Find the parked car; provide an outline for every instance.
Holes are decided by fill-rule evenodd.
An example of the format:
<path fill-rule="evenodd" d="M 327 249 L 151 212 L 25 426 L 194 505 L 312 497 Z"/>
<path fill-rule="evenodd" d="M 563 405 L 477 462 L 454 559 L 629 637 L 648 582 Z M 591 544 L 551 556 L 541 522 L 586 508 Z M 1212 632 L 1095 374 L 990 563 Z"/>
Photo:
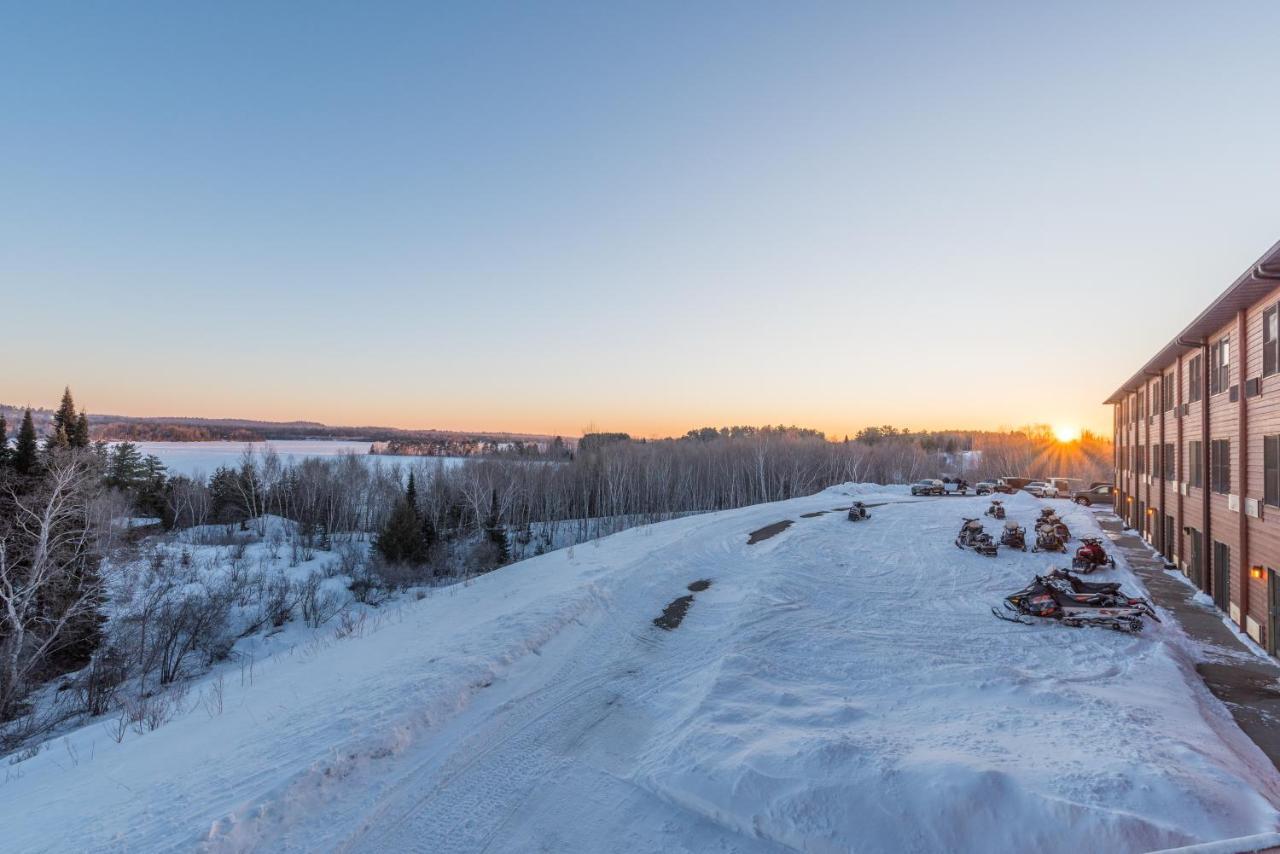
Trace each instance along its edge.
<path fill-rule="evenodd" d="M 911 495 L 943 495 L 945 491 L 945 486 L 941 480 L 933 479 L 924 479 L 911 484 Z"/>
<path fill-rule="evenodd" d="M 998 481 L 981 481 L 974 485 L 976 494 L 980 496 L 985 495 L 989 495 L 995 492 L 1001 491 Z"/>
<path fill-rule="evenodd" d="M 1072 495 L 1072 500 L 1083 506 L 1091 506 L 1095 504 L 1108 505 L 1114 505 L 1116 488 L 1111 484 L 1107 483 L 1096 483 L 1087 489 L 1075 491 Z"/>
<path fill-rule="evenodd" d="M 1047 498 L 1070 497 L 1083 486 L 1079 480 L 1064 478 L 1049 478 L 1042 489 L 1040 497 Z"/>
<path fill-rule="evenodd" d="M 1022 489 L 1038 498 L 1043 497 L 1043 493 L 1046 485 L 1044 481 L 1030 481 L 1023 486 Z"/>

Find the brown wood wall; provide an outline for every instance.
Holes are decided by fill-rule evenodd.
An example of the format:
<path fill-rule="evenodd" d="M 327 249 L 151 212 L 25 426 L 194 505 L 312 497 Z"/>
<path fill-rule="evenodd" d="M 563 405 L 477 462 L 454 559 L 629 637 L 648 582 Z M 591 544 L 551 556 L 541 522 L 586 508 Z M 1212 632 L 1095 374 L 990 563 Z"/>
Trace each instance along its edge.
<path fill-rule="evenodd" d="M 1175 409 L 1162 413 L 1158 379 L 1152 376 L 1146 385 L 1147 409 L 1145 417 L 1133 421 L 1138 392 L 1129 394 L 1124 418 L 1119 404 L 1115 408 L 1118 512 L 1155 544 L 1159 542 L 1159 526 L 1165 512 L 1176 517 L 1175 540 L 1164 548 L 1167 557 L 1189 561 L 1189 538 L 1182 532 L 1189 527 L 1205 532 L 1204 490 L 1209 490 L 1210 529 L 1205 540 L 1205 561 L 1211 560 L 1214 540 L 1230 547 L 1230 599 L 1242 609 L 1241 626 L 1248 615 L 1266 630 L 1268 605 L 1267 581 L 1251 578 L 1251 565 L 1280 569 L 1280 509 L 1264 506 L 1263 436 L 1280 434 L 1280 374 L 1262 378 L 1262 326 L 1264 310 L 1280 303 L 1280 287 L 1207 338 L 1210 347 L 1225 335 L 1232 336 L 1231 385 L 1239 385 L 1239 400 L 1232 403 L 1228 389 L 1211 396 L 1206 385 L 1200 402 L 1189 403 L 1186 415 L 1181 414 L 1181 404 L 1188 401 L 1190 360 L 1199 353 L 1208 361 L 1211 349 L 1191 350 L 1161 369 L 1162 374 L 1173 368 L 1177 373 Z M 1177 486 L 1189 478 L 1188 445 L 1193 441 L 1209 442 L 1216 439 L 1231 440 L 1231 493 L 1239 497 L 1238 510 L 1230 509 L 1228 497 L 1211 491 L 1211 469 L 1204 463 L 1204 488 L 1190 488 L 1184 497 Z M 1166 483 L 1151 466 L 1150 448 L 1161 443 L 1174 443 L 1177 456 L 1175 480 Z M 1141 476 L 1130 468 L 1132 446 L 1147 455 L 1147 467 Z M 1261 395 L 1246 397 L 1245 380 L 1261 378 Z M 1245 514 L 1247 499 L 1256 499 L 1262 507 L 1260 519 Z M 1154 512 L 1138 519 L 1136 502 L 1142 501 Z M 1203 435 L 1201 410 L 1208 406 L 1208 435 Z M 1241 447 L 1242 418 L 1245 439 Z"/>

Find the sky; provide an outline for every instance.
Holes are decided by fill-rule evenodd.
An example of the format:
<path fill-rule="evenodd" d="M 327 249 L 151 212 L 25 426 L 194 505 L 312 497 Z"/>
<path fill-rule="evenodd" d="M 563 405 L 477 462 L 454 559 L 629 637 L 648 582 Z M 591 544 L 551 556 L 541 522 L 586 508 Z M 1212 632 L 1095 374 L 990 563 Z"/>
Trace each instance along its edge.
<path fill-rule="evenodd" d="M 868 424 L 984 428 L 1047 422 L 1110 430 L 1105 398 L 1280 237 L 1278 3 L 450 3 L 13 3 L 0 1 L 0 402 L 53 406 L 66 384 L 92 413 L 256 418 L 573 434 L 588 428 L 667 436 L 699 425 L 793 423 L 841 435 Z"/>

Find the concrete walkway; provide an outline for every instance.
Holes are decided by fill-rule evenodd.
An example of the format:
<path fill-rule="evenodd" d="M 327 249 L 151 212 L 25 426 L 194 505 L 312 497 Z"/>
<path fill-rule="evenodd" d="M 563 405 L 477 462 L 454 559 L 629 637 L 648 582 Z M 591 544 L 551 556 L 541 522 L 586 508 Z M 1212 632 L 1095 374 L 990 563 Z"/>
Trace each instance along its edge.
<path fill-rule="evenodd" d="M 1195 589 L 1183 581 L 1179 571 L 1165 569 L 1165 561 L 1133 531 L 1125 529 L 1120 518 L 1107 509 L 1095 513 L 1101 526 L 1146 586 L 1156 604 L 1172 613 L 1187 635 L 1202 644 L 1206 654 L 1196 667 L 1207 686 L 1228 708 L 1241 728 L 1280 769 L 1280 662 L 1258 656 L 1225 624 L 1218 608 L 1194 600 Z"/>

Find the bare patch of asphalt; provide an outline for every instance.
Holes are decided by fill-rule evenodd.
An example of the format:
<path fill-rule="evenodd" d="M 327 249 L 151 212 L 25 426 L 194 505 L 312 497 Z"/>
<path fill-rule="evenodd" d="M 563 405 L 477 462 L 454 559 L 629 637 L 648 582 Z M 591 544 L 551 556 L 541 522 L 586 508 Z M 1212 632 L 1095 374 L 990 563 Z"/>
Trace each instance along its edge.
<path fill-rule="evenodd" d="M 829 511 L 819 511 L 801 514 L 800 518 L 815 518 L 824 515 Z"/>
<path fill-rule="evenodd" d="M 752 545 L 775 536 L 794 524 L 793 520 L 783 520 L 771 524 L 750 533 L 747 545 Z"/>
<path fill-rule="evenodd" d="M 686 595 L 677 598 L 667 605 L 662 614 L 653 620 L 654 625 L 669 632 L 679 626 L 687 613 L 694 600 L 694 595 Z M 687 588 L 692 593 L 701 592 L 707 589 L 711 584 L 710 580 L 702 579 L 690 583 Z"/>

